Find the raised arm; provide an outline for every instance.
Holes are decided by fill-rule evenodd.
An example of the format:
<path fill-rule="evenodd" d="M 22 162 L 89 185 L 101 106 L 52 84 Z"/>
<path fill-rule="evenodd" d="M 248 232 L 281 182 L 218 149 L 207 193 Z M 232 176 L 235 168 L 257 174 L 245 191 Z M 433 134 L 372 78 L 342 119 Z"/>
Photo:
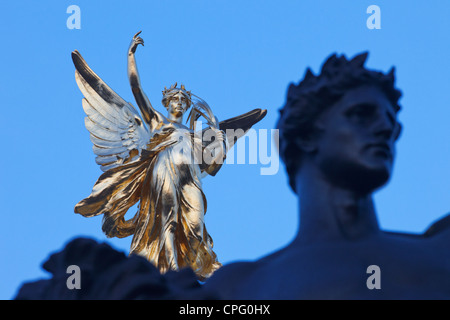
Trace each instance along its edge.
<path fill-rule="evenodd" d="M 128 76 L 131 88 L 136 101 L 141 111 L 143 118 L 150 126 L 153 119 L 158 116 L 156 111 L 153 108 L 148 98 L 142 89 L 136 63 L 135 56 L 136 49 L 140 43 L 144 46 L 144 42 L 142 38 L 137 36 L 142 32 L 140 31 L 135 34 L 132 40 L 128 50 Z"/>

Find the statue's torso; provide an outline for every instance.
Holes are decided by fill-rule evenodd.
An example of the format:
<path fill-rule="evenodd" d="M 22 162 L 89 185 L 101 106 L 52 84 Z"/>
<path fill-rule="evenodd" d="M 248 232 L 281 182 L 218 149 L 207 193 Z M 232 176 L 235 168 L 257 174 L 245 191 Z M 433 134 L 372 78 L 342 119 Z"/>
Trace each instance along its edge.
<path fill-rule="evenodd" d="M 153 131 L 149 146 L 149 150 L 160 150 L 160 158 L 159 162 L 163 163 L 165 160 L 161 159 L 162 158 L 169 158 L 168 161 L 173 165 L 188 165 L 185 170 L 189 167 L 197 171 L 199 170 L 198 166 L 201 160 L 202 144 L 201 138 L 195 135 L 194 131 L 181 124 L 166 121 L 160 123 Z"/>
<path fill-rule="evenodd" d="M 385 234 L 375 238 L 358 241 L 305 245 L 291 245 L 274 254 L 255 262 L 237 264 L 226 270 L 224 266 L 223 275 L 217 274 L 217 279 L 213 279 L 211 287 L 221 290 L 225 298 L 234 299 L 425 299 L 429 298 L 434 299 L 450 298 L 450 255 L 448 250 L 450 242 L 450 231 L 428 238 L 424 238 Z M 369 289 L 367 284 L 368 278 L 374 275 L 372 270 L 368 273 L 368 267 L 374 265 L 379 267 L 379 279 L 380 289 Z"/>

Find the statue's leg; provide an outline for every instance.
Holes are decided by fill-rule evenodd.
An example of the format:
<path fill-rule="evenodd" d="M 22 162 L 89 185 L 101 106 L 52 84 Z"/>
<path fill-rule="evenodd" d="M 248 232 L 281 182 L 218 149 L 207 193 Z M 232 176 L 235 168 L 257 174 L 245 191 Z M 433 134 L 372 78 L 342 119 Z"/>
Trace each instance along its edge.
<path fill-rule="evenodd" d="M 169 269 L 174 270 L 178 270 L 179 268 L 177 261 L 177 250 L 176 243 L 177 239 L 175 237 L 177 227 L 178 205 L 175 194 L 165 194 L 164 196 L 162 218 L 162 233 L 164 244 L 164 251 L 166 259 Z"/>
<path fill-rule="evenodd" d="M 183 202 L 182 209 L 183 215 L 188 227 L 188 234 L 186 234 L 191 249 L 195 251 L 195 255 L 197 253 L 199 245 L 200 245 L 203 239 L 204 219 L 204 211 L 203 194 L 201 190 L 193 183 L 189 183 L 184 186 L 182 190 Z"/>

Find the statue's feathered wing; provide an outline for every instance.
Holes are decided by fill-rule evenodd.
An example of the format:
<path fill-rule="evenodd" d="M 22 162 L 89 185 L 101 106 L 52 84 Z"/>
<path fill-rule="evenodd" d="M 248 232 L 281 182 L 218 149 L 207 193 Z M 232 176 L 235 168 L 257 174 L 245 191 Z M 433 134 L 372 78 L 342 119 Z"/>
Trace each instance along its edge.
<path fill-rule="evenodd" d="M 106 171 L 131 161 L 137 159 L 150 140 L 151 135 L 140 115 L 136 109 L 129 103 L 124 100 L 116 93 L 96 74 L 91 69 L 87 64 L 78 51 L 73 51 L 72 56 L 73 62 L 76 68 L 75 76 L 77 84 L 84 96 L 82 102 L 83 108 L 86 114 L 85 125 L 90 133 L 90 139 L 94 145 L 93 150 L 96 155 L 96 163 L 101 166 L 102 171 Z"/>

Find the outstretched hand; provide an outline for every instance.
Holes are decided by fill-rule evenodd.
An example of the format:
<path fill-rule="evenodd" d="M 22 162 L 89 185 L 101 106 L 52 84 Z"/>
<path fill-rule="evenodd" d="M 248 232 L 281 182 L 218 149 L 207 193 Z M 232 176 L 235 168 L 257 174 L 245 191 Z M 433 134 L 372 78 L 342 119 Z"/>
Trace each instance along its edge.
<path fill-rule="evenodd" d="M 133 53 L 134 54 L 139 44 L 142 44 L 140 45 L 144 46 L 144 40 L 138 35 L 143 31 L 139 31 L 134 35 L 129 48 L 129 53 Z"/>

